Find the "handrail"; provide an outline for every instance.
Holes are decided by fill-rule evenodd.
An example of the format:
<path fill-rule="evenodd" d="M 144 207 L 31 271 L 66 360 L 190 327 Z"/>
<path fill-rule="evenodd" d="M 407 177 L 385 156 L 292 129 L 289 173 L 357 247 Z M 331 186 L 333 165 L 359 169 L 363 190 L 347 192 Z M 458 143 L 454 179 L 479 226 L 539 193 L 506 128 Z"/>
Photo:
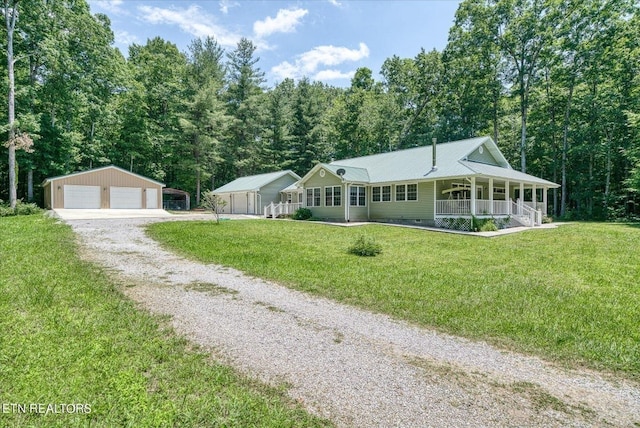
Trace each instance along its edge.
<path fill-rule="evenodd" d="M 266 218 L 270 217 L 274 219 L 281 215 L 286 215 L 293 214 L 296 210 L 302 206 L 302 203 L 293 203 L 285 202 L 287 203 L 280 202 L 276 204 L 272 202 L 268 205 L 264 205 L 264 217 Z"/>
<path fill-rule="evenodd" d="M 541 225 L 542 221 L 541 211 L 536 210 L 520 200 L 519 199 L 517 203 L 512 200 L 512 209 L 513 215 L 522 219 L 527 219 L 530 227 Z"/>

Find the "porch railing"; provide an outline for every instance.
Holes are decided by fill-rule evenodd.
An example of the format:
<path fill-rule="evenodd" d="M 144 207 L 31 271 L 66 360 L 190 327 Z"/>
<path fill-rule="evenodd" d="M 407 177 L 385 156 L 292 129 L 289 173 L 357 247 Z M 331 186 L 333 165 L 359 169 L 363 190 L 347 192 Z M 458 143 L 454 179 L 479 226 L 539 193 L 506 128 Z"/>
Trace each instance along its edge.
<path fill-rule="evenodd" d="M 471 200 L 436 200 L 436 215 L 471 215 Z M 509 201 L 502 201 L 476 200 L 475 215 L 509 215 Z M 493 205 L 493 209 L 491 209 L 492 203 Z"/>
<path fill-rule="evenodd" d="M 470 215 L 471 209 L 470 200 L 436 200 L 436 215 Z"/>
<path fill-rule="evenodd" d="M 510 215 L 514 216 L 520 223 L 530 226 L 539 225 L 542 223 L 542 203 L 514 201 L 502 201 L 476 200 L 474 215 L 478 216 L 489 215 L 499 215 L 503 216 Z M 472 216 L 471 204 L 471 200 L 436 200 L 436 216 Z"/>
<path fill-rule="evenodd" d="M 540 211 L 543 213 L 545 213 L 545 204 L 541 202 L 535 202 L 525 201 L 524 204 L 529 207 L 536 211 Z"/>
<path fill-rule="evenodd" d="M 518 221 L 523 225 L 532 227 L 534 226 L 538 226 L 542 224 L 542 211 L 532 208 L 532 203 L 523 202 L 519 200 L 516 202 L 512 202 L 512 213 L 514 217 Z"/>
<path fill-rule="evenodd" d="M 289 215 L 294 213 L 298 209 L 302 207 L 302 203 L 281 203 L 276 204 L 272 202 L 272 203 L 264 207 L 264 216 L 268 218 L 270 217 L 275 219 L 283 215 Z"/>

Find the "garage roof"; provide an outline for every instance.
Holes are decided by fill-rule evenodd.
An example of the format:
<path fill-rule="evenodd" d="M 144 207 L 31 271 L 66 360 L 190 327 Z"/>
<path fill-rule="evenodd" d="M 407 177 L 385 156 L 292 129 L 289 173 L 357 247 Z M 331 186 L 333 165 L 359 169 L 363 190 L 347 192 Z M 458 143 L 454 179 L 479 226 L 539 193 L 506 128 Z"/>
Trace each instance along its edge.
<path fill-rule="evenodd" d="M 131 172 L 121 168 L 113 165 L 109 165 L 104 167 L 96 168 L 60 176 L 53 177 L 45 179 L 42 184 L 43 186 L 54 181 L 59 179 L 66 178 L 92 173 L 109 169 L 113 169 L 126 174 L 148 181 L 161 186 L 165 188 L 165 184 L 151 179 L 147 177 L 137 174 Z"/>
<path fill-rule="evenodd" d="M 295 180 L 299 180 L 301 178 L 291 170 L 275 172 L 244 177 L 241 177 L 219 188 L 214 190 L 214 193 L 230 193 L 235 192 L 258 191 L 263 187 L 280 178 L 287 175 L 291 175 Z"/>

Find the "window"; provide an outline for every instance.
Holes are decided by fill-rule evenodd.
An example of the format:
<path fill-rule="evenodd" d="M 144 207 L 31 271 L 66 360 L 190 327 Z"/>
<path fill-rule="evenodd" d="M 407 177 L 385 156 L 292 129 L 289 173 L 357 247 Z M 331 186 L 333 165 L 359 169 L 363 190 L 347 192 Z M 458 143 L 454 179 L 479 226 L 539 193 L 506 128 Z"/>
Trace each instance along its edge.
<path fill-rule="evenodd" d="M 418 197 L 417 186 L 417 184 L 408 184 L 407 187 L 407 200 L 410 201 L 417 201 Z"/>
<path fill-rule="evenodd" d="M 391 187 L 390 185 L 388 186 L 382 186 L 382 200 L 383 202 L 387 202 L 391 201 Z"/>
<path fill-rule="evenodd" d="M 325 206 L 329 207 L 332 206 L 341 206 L 341 186 L 333 186 L 331 187 L 325 187 Z"/>
<path fill-rule="evenodd" d="M 350 206 L 366 206 L 366 188 L 363 186 L 350 186 Z"/>
<path fill-rule="evenodd" d="M 396 192 L 395 201 L 417 201 L 418 197 L 417 184 L 410 184 L 404 185 L 396 185 Z"/>
<path fill-rule="evenodd" d="M 391 185 L 387 186 L 380 186 L 372 187 L 372 202 L 387 202 L 391 201 Z"/>
<path fill-rule="evenodd" d="M 306 206 L 308 207 L 321 206 L 321 189 L 319 188 L 309 188 L 307 189 L 306 190 Z"/>

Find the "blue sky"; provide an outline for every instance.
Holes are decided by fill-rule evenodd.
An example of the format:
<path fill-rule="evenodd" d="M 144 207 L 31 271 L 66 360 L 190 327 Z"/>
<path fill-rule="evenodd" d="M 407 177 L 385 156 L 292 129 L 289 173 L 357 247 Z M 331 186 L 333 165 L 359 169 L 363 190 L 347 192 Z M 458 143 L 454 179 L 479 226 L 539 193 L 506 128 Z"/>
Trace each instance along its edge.
<path fill-rule="evenodd" d="M 335 86 L 348 86 L 355 70 L 360 67 L 370 67 L 376 80 L 380 80 L 379 72 L 384 61 L 394 55 L 404 58 L 415 57 L 421 48 L 443 50 L 460 0 L 422 0 L 370 1 L 324 0 L 302 1 L 258 0 L 218 0 L 200 1 L 178 0 L 151 1 L 141 0 L 89 0 L 92 13 L 105 13 L 111 19 L 117 47 L 127 56 L 130 43 L 145 44 L 147 39 L 159 36 L 177 45 L 180 50 L 186 52 L 190 41 L 198 37 L 213 36 L 226 51 L 232 51 L 241 37 L 247 37 L 258 47 L 256 54 L 261 60 L 256 64 L 266 75 L 268 85 L 272 86 L 287 77 L 298 79 L 304 76 Z"/>

